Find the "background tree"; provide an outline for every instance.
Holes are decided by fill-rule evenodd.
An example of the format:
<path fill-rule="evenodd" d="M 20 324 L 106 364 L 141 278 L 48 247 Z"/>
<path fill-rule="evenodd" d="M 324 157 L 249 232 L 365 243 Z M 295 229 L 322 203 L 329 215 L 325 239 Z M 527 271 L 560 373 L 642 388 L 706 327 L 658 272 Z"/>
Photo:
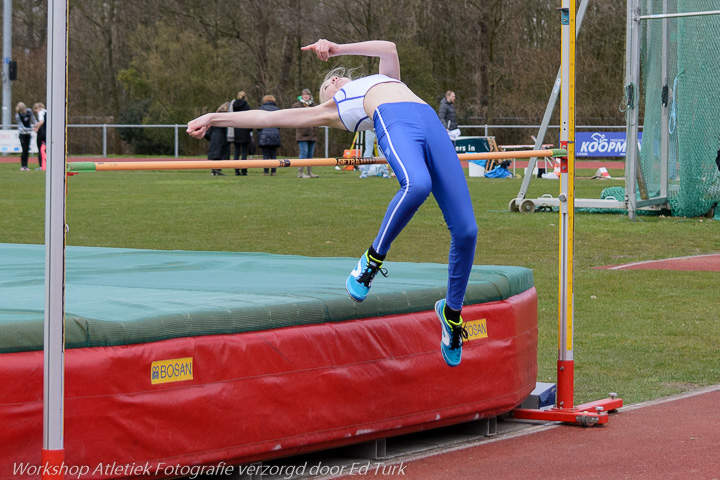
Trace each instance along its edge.
<path fill-rule="evenodd" d="M 17 80 L 13 82 L 13 98 L 10 106 L 13 119 L 14 117 L 16 104 L 21 101 L 29 105 L 37 101 L 44 101 L 46 94 L 46 68 L 47 56 L 46 49 L 47 27 L 47 2 L 40 0 L 14 0 L 13 5 L 13 44 L 12 59 L 17 62 Z M 0 16 L 4 13 L 0 10 Z"/>
<path fill-rule="evenodd" d="M 70 0 L 70 44 L 69 115 L 71 123 L 185 124 L 188 120 L 235 97 L 239 89 L 248 92 L 252 108 L 258 108 L 263 95 L 273 93 L 281 107 L 290 107 L 303 87 L 316 91 L 326 71 L 339 64 L 360 68 L 364 75 L 376 71 L 378 60 L 361 57 L 342 57 L 325 63 L 299 51 L 299 47 L 324 37 L 341 43 L 381 38 L 397 42 L 404 81 L 435 109 L 447 89 L 457 92 L 456 110 L 461 124 L 536 124 L 541 120 L 560 62 L 560 37 L 559 0 L 360 0 L 152 0 Z M 590 0 L 577 45 L 577 123 L 582 124 L 622 124 L 625 120 L 617 107 L 623 94 L 625 23 L 625 0 Z M 45 99 L 45 78 L 47 3 L 42 0 L 14 0 L 14 58 L 19 60 L 19 80 L 13 84 L 13 100 L 31 103 Z M 114 153 L 169 153 L 174 139 L 171 130 L 147 128 L 141 131 L 127 129 L 110 141 Z M 99 135 L 89 129 L 70 129 L 70 149 L 73 153 L 98 152 Z M 502 130 L 500 143 L 528 143 L 531 131 Z M 348 147 L 352 135 L 333 131 L 331 148 L 335 155 Z M 181 136 L 181 154 L 202 154 L 204 143 Z M 294 131 L 283 131 L 284 155 L 295 155 Z"/>

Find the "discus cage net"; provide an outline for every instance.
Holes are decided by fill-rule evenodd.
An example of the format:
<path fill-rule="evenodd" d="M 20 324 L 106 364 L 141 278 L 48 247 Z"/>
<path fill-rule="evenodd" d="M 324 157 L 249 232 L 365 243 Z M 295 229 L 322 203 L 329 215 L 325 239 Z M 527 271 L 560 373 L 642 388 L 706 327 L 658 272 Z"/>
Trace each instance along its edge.
<path fill-rule="evenodd" d="M 644 103 L 643 136 L 638 154 L 639 168 L 637 196 L 646 195 L 652 197 L 665 196 L 673 216 L 696 217 L 711 213 L 720 201 L 720 175 L 715 161 L 720 151 L 720 32 L 719 0 L 642 0 L 640 4 L 640 93 L 637 98 Z"/>

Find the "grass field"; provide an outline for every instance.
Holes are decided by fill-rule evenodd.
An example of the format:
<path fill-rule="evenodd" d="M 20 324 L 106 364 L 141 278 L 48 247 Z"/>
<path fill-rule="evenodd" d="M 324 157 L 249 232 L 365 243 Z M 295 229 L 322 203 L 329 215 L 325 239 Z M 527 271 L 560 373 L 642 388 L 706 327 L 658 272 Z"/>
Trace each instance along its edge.
<path fill-rule="evenodd" d="M 254 251 L 311 256 L 359 256 L 373 240 L 388 202 L 397 189 L 397 181 L 378 178 L 358 179 L 356 173 L 316 167 L 319 179 L 297 179 L 295 169 L 280 169 L 277 177 L 263 177 L 259 170 L 251 170 L 249 177 L 211 177 L 207 171 L 85 173 L 69 178 L 67 203 L 68 245 L 137 248 L 224 251 Z M 672 257 L 720 252 L 720 223 L 708 219 L 643 216 L 631 223 L 625 215 L 577 213 L 575 225 L 575 403 L 604 398 L 612 390 L 630 404 L 720 382 L 720 322 L 718 292 L 720 273 L 646 270 L 613 271 L 592 269 L 598 266 Z M 559 213 L 509 213 L 508 202 L 517 195 L 521 179 L 468 178 L 480 232 L 475 264 L 524 266 L 533 269 L 539 304 L 539 381 L 554 381 L 557 357 L 558 237 Z M 17 164 L 0 164 L 0 243 L 44 244 L 44 172 L 19 172 Z M 450 238 L 436 203 L 430 198 L 392 246 L 388 261 L 446 263 Z M 588 180 L 594 171 L 577 171 L 576 198 L 599 198 L 604 187 L 624 185 L 620 180 Z M 559 193 L 559 181 L 533 179 L 527 197 Z M 622 176 L 622 172 L 610 170 L 612 176 Z M 374 288 L 383 288 L 381 278 Z"/>

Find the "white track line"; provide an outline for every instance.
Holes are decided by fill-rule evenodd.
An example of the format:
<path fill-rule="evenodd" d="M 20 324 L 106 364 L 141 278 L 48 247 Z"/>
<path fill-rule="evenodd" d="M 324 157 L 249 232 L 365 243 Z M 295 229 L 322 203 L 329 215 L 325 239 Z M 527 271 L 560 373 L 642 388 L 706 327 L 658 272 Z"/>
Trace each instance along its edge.
<path fill-rule="evenodd" d="M 618 270 L 623 269 L 634 266 L 647 264 L 661 262 L 676 260 L 682 260 L 696 258 L 710 257 L 715 256 L 719 256 L 720 254 L 716 253 L 712 254 L 708 254 L 691 256 L 677 257 L 663 259 L 643 261 L 625 264 L 615 266 L 606 268 L 608 270 Z"/>

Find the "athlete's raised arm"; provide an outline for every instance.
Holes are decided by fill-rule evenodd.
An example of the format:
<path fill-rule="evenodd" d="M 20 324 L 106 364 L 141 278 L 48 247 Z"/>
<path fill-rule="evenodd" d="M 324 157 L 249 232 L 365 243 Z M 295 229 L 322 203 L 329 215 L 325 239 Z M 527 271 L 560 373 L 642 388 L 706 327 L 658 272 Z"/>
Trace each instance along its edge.
<path fill-rule="evenodd" d="M 188 123 L 187 133 L 196 138 L 202 138 L 209 127 L 260 128 L 272 127 L 285 128 L 297 128 L 317 126 L 325 126 L 342 128 L 334 102 L 327 102 L 312 108 L 304 108 L 300 109 L 294 108 L 271 111 L 257 110 L 223 113 L 211 113 L 203 115 L 193 120 Z"/>
<path fill-rule="evenodd" d="M 347 55 L 354 55 L 380 58 L 379 73 L 400 80 L 400 69 L 398 56 L 396 46 L 393 42 L 377 40 L 346 44 L 339 44 L 323 39 L 321 39 L 312 44 L 302 47 L 301 50 L 306 51 L 314 51 L 321 60 L 326 61 L 331 57 Z"/>

